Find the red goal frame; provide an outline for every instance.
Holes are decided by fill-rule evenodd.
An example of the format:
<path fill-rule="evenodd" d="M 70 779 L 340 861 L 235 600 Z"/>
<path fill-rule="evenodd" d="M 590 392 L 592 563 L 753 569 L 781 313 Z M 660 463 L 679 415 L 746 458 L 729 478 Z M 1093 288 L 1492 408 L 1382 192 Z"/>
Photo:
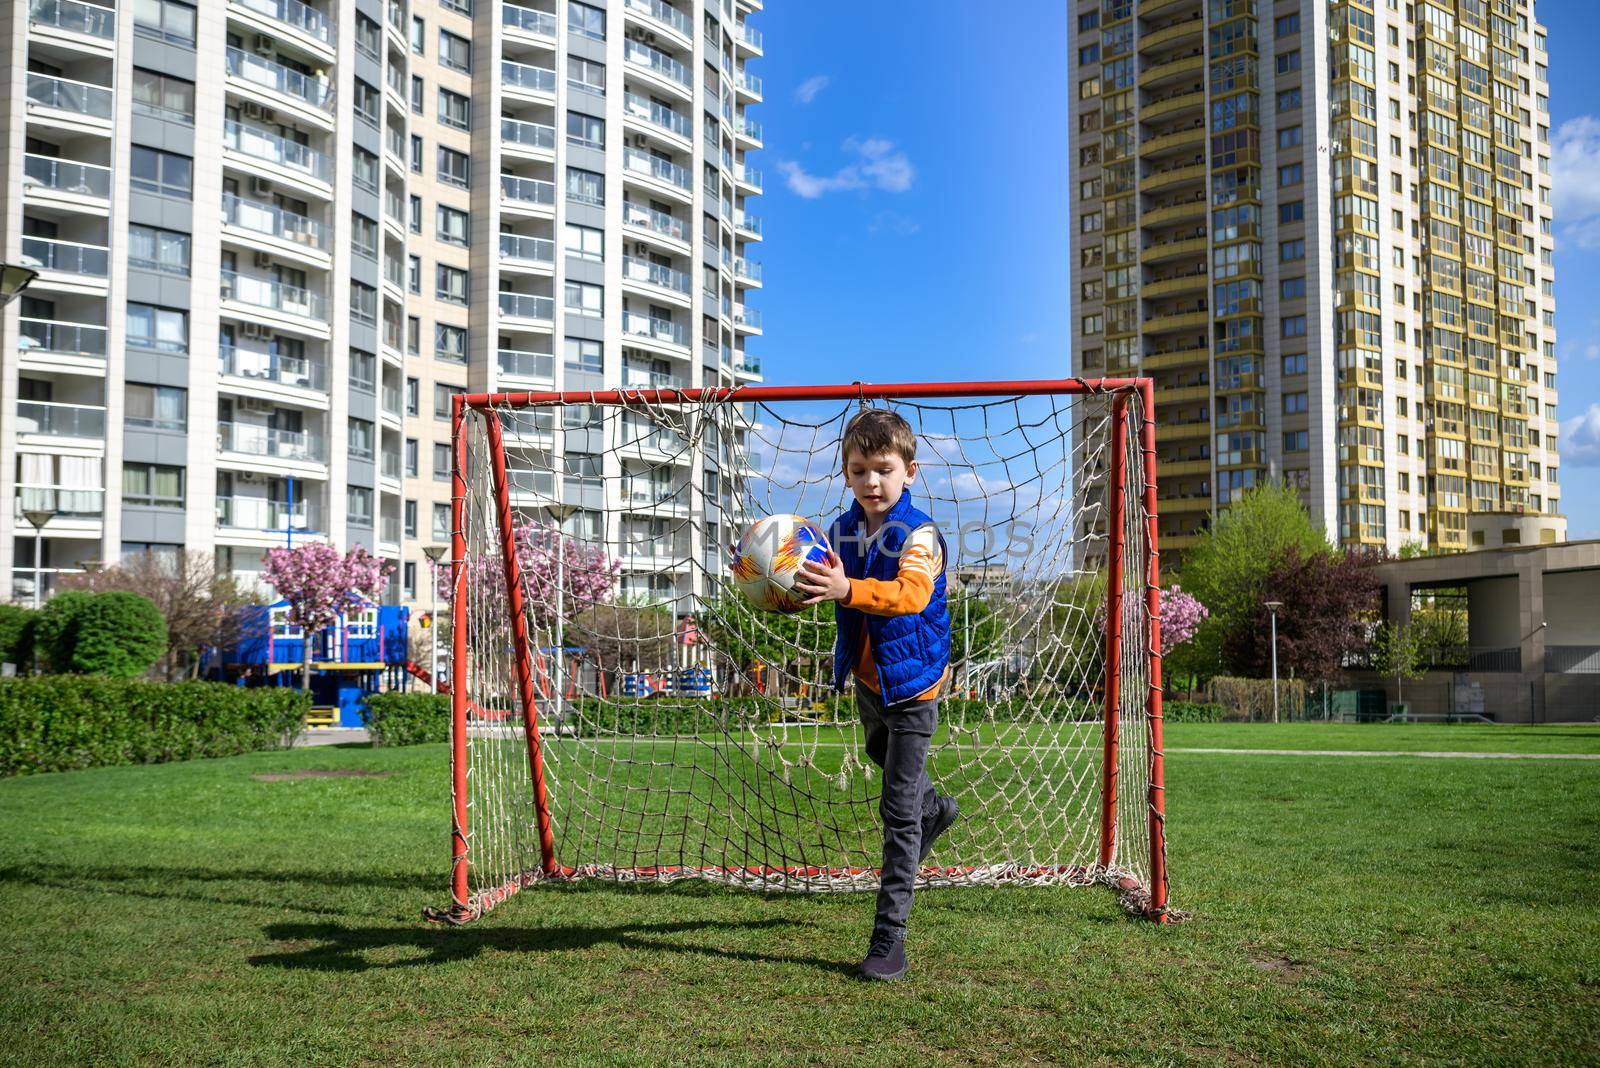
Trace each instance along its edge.
<path fill-rule="evenodd" d="M 1145 713 L 1149 729 L 1148 784 L 1149 887 L 1126 880 L 1118 889 L 1140 893 L 1142 915 L 1159 923 L 1178 918 L 1170 907 L 1166 855 L 1158 527 L 1153 379 L 1119 378 L 792 386 L 754 386 L 455 394 L 452 399 L 451 606 L 451 760 L 452 766 L 451 903 L 447 911 L 427 910 L 428 919 L 466 923 L 536 878 L 569 878 L 583 872 L 559 865 L 538 724 L 536 691 L 546 684 L 535 673 L 522 590 L 521 568 L 514 545 L 514 523 L 502 430 L 494 409 L 543 406 L 965 398 L 1054 394 L 1111 398 L 1111 472 L 1108 515 L 1122 516 L 1128 505 L 1126 442 L 1131 404 L 1138 404 L 1145 526 L 1144 597 L 1149 626 Z M 490 452 L 495 518 L 510 600 L 512 637 L 541 854 L 541 868 L 486 894 L 488 905 L 472 906 L 469 877 L 468 695 L 461 669 L 468 661 L 469 636 L 464 621 L 467 544 L 464 532 L 468 414 L 474 411 L 489 413 L 484 427 Z M 1105 869 L 1113 863 L 1117 827 L 1120 687 L 1122 666 L 1123 588 L 1128 564 L 1123 523 L 1107 523 L 1106 668 L 1098 862 Z M 637 869 L 641 878 L 662 875 L 666 868 Z"/>

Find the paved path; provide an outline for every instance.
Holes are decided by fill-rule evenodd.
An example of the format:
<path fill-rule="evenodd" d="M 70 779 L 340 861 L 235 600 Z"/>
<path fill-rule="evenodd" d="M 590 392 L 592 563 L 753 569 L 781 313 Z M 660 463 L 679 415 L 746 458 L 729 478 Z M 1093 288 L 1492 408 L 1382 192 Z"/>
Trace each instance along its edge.
<path fill-rule="evenodd" d="M 367 728 L 316 728 L 303 731 L 294 744 L 294 748 L 352 743 L 364 743 L 370 741 Z"/>
<path fill-rule="evenodd" d="M 1239 748 L 1169 747 L 1165 751 L 1169 753 L 1199 753 L 1222 754 L 1357 757 L 1395 757 L 1529 760 L 1600 760 L 1600 754 L 1564 754 L 1495 752 L 1427 751 L 1369 750 L 1319 750 Z"/>

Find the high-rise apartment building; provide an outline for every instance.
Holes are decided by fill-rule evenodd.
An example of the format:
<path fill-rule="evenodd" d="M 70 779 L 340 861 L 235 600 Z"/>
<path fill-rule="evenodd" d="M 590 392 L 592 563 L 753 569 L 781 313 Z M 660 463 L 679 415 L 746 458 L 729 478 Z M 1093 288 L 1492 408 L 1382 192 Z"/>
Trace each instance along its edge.
<path fill-rule="evenodd" d="M 0 495 L 16 504 L 0 511 L 0 598 L 31 595 L 36 550 L 46 593 L 55 574 L 147 549 L 215 552 L 221 567 L 251 580 L 268 548 L 311 538 L 367 547 L 395 564 L 391 598 L 427 600 L 426 546 L 449 541 L 449 395 L 459 391 L 737 385 L 760 377 L 746 341 L 762 328 L 746 297 L 760 286 L 758 172 L 746 162 L 762 131 L 746 110 L 761 99 L 761 81 L 746 65 L 762 53 L 760 33 L 745 20 L 761 0 L 198 0 L 17 0 L 0 10 L 0 187 L 4 260 L 37 267 L 41 276 L 6 313 L 0 343 Z M 624 460 L 586 429 L 592 413 L 579 409 L 512 428 L 530 468 L 513 474 L 517 505 L 534 514 L 558 501 L 568 530 L 625 545 L 629 519 Z M 623 592 L 653 598 L 685 592 L 690 568 L 633 567 L 624 555 Z M 37 532 L 24 514 L 49 516 Z"/>
<path fill-rule="evenodd" d="M 1137 371 L 1155 378 L 1162 547 L 1183 550 L 1227 503 L 1265 478 L 1286 478 L 1340 544 L 1398 549 L 1408 542 L 1446 551 L 1564 537 L 1558 474 L 1547 37 L 1526 0 L 1071 0 L 1074 371 L 1085 376 Z"/>

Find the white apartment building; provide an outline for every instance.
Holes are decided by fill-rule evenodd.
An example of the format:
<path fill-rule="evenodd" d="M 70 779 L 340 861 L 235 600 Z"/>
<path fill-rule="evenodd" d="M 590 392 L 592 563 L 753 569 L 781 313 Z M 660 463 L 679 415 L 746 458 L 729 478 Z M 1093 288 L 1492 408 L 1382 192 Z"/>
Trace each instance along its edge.
<path fill-rule="evenodd" d="M 14 505 L 0 510 L 0 599 L 33 597 L 36 564 L 46 596 L 57 575 L 145 550 L 214 552 L 221 568 L 253 581 L 268 548 L 314 538 L 367 547 L 396 565 L 388 599 L 428 603 L 425 547 L 449 541 L 449 396 L 460 391 L 735 385 L 758 380 L 759 313 L 746 300 L 760 285 L 760 173 L 748 163 L 762 136 L 749 108 L 761 101 L 761 34 L 746 21 L 762 0 L 16 0 L 0 9 L 0 259 L 36 267 L 41 276 L 0 318 L 0 493 Z M 515 433 L 526 468 L 513 474 L 519 510 L 564 517 L 569 532 L 617 543 L 662 525 L 661 486 L 634 487 L 619 451 L 576 410 L 561 422 L 534 420 Z M 690 592 L 696 568 L 642 549 L 623 556 L 623 593 L 658 599 Z M 714 473 L 683 457 L 670 478 L 710 489 Z M 37 533 L 24 513 L 49 516 Z"/>

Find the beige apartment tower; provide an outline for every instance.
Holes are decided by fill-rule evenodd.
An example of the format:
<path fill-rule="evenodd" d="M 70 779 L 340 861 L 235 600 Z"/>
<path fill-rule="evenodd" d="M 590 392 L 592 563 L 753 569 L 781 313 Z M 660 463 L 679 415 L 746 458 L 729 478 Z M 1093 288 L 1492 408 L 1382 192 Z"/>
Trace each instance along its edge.
<path fill-rule="evenodd" d="M 750 107 L 760 102 L 758 0 L 18 0 L 0 6 L 0 234 L 4 261 L 35 266 L 41 276 L 4 314 L 0 349 L 0 494 L 15 504 L 0 511 L 0 599 L 33 597 L 35 563 L 45 596 L 57 575 L 145 550 L 214 552 L 221 567 L 253 582 L 267 548 L 312 538 L 368 547 L 396 565 L 389 599 L 428 605 L 425 547 L 449 540 L 449 395 L 461 391 L 734 385 L 758 380 L 759 313 L 746 300 L 760 287 L 760 173 L 747 162 L 762 140 Z M 519 445 L 538 460 L 515 475 L 520 509 L 565 517 L 568 531 L 625 545 L 629 490 L 615 450 L 585 445 L 587 412 L 519 428 Z M 623 556 L 623 593 L 656 601 L 690 593 L 695 568 L 663 568 L 647 548 L 648 567 Z M 48 516 L 37 531 L 24 514 Z"/>
<path fill-rule="evenodd" d="M 1548 82 L 1545 31 L 1526 0 L 1070 0 L 1073 368 L 1081 376 L 1137 372 L 1155 378 L 1162 545 L 1182 552 L 1228 503 L 1265 478 L 1287 479 L 1337 543 L 1396 551 L 1411 542 L 1444 551 L 1563 539 L 1558 462 Z"/>

